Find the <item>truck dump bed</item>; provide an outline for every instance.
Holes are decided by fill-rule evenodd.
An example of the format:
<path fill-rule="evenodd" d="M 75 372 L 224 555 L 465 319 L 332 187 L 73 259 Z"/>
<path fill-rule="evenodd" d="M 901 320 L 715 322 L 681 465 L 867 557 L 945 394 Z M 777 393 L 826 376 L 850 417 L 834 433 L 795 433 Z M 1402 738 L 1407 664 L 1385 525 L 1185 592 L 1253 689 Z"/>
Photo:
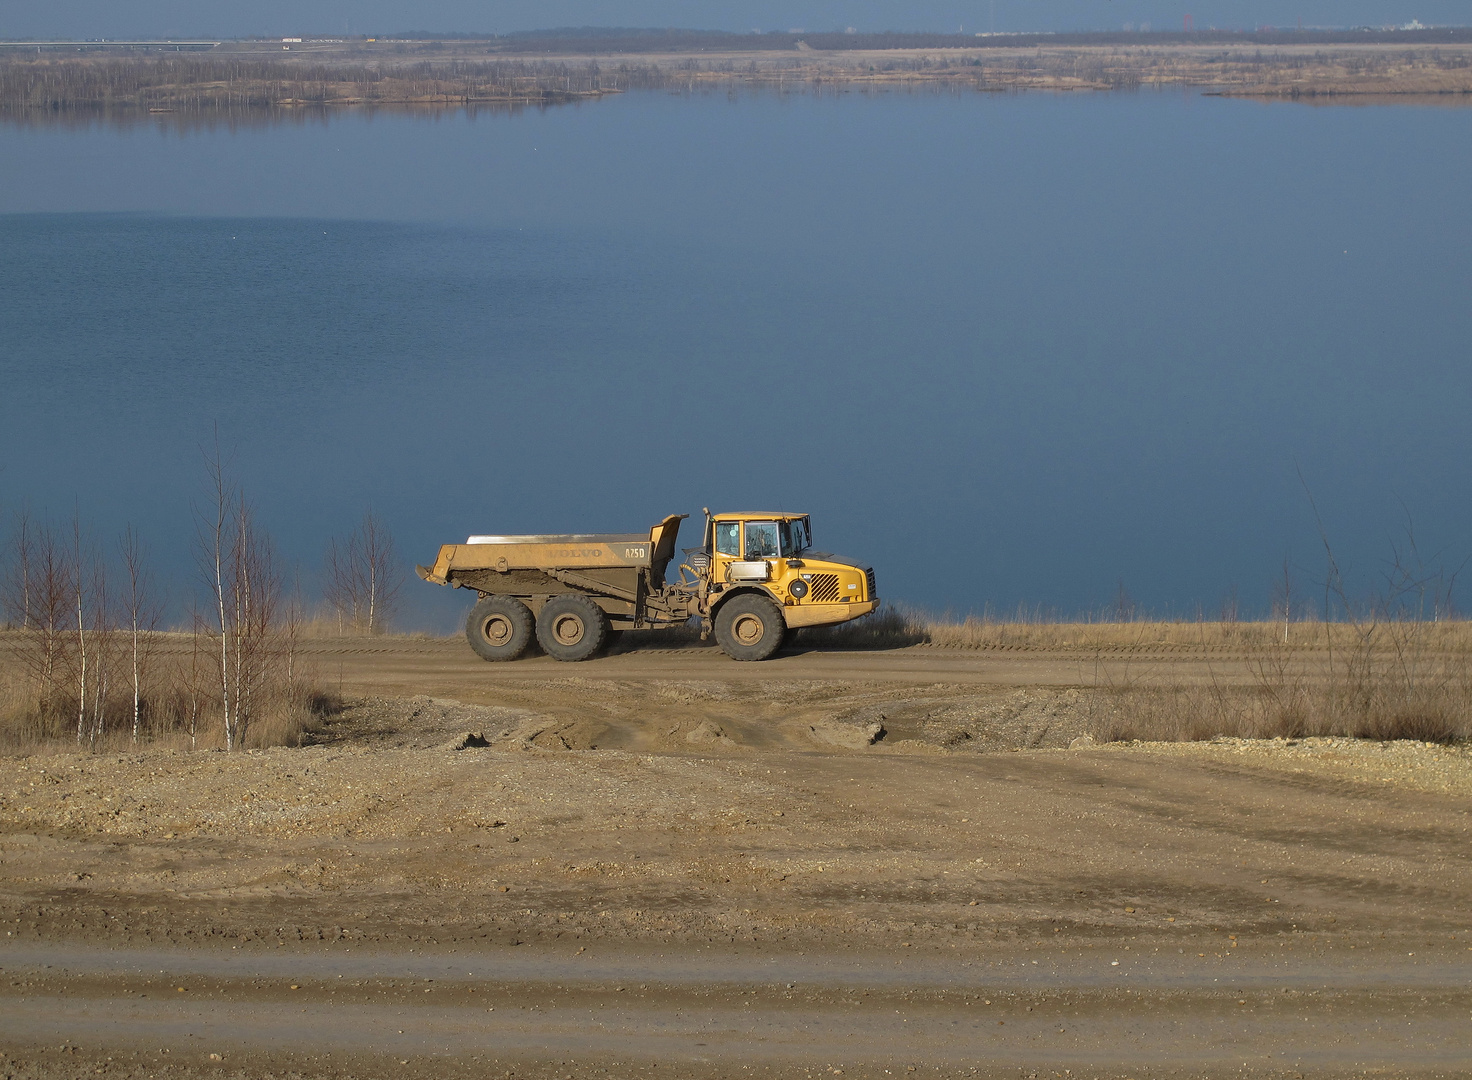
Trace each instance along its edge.
<path fill-rule="evenodd" d="M 455 584 L 456 577 L 479 578 L 484 570 L 503 575 L 517 571 L 537 571 L 607 569 L 653 569 L 659 577 L 673 556 L 681 516 L 670 516 L 644 534 L 492 535 L 470 536 L 465 544 L 442 546 L 433 567 L 417 567 L 421 578 L 439 584 Z"/>

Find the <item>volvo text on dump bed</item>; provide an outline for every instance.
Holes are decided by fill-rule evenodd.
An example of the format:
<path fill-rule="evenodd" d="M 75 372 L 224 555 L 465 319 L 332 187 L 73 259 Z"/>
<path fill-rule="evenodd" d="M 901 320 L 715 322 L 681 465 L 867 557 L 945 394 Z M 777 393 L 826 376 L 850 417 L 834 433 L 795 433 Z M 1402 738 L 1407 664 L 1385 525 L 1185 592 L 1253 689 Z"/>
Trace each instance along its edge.
<path fill-rule="evenodd" d="M 645 534 L 473 535 L 464 544 L 443 545 L 432 567 L 417 567 L 420 578 L 433 583 L 474 590 L 481 596 L 468 617 L 466 631 L 471 647 L 486 660 L 512 660 L 524 655 L 534 638 L 548 654 L 560 660 L 584 660 L 598 653 L 614 631 L 662 628 L 699 618 L 703 637 L 713 632 L 720 647 L 735 660 L 763 660 L 776 653 L 789 629 L 845 622 L 871 613 L 878 605 L 874 572 L 867 565 L 812 549 L 810 516 L 790 513 L 711 513 L 706 512 L 702 546 L 686 549 L 670 578 L 682 515 L 668 517 Z"/>

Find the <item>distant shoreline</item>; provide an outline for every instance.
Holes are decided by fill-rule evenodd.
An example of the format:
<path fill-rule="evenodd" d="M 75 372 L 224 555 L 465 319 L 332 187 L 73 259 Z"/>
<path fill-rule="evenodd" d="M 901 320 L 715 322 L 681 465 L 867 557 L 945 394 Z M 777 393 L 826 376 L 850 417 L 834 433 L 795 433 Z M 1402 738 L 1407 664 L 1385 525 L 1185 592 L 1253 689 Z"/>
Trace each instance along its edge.
<path fill-rule="evenodd" d="M 485 42 L 420 45 L 408 52 L 376 53 L 353 45 L 318 52 L 254 51 L 243 42 L 208 51 L 99 53 L 0 51 L 0 115 L 38 119 L 50 114 L 96 112 L 211 113 L 349 106 L 463 107 L 549 105 L 596 99 L 606 94 L 641 89 L 691 91 L 739 85 L 786 91 L 944 88 L 984 92 L 1041 90 L 1061 93 L 1197 86 L 1217 96 L 1322 101 L 1380 98 L 1423 98 L 1472 103 L 1472 40 L 1446 45 L 1362 43 L 1334 46 L 1292 44 L 1267 47 L 1248 43 L 1105 44 L 818 50 L 800 40 L 793 50 L 541 55 L 483 53 Z"/>
<path fill-rule="evenodd" d="M 1107 47 L 1213 48 L 1226 46 L 1265 47 L 1441 46 L 1472 43 L 1472 26 L 1395 26 L 1343 28 L 1310 27 L 1228 30 L 1213 28 L 1172 30 L 1152 29 L 1148 23 L 1132 30 L 1074 32 L 1015 32 L 975 29 L 953 33 L 911 32 L 805 31 L 738 32 L 669 28 L 574 27 L 495 34 L 404 34 L 392 37 L 342 36 L 259 37 L 230 39 L 78 40 L 0 40 L 0 49 L 88 51 L 178 51 L 198 48 L 231 53 L 323 52 L 356 57 L 422 55 L 452 51 L 459 56 L 502 57 L 740 54 L 780 53 L 801 50 L 833 53 L 920 50 Z"/>

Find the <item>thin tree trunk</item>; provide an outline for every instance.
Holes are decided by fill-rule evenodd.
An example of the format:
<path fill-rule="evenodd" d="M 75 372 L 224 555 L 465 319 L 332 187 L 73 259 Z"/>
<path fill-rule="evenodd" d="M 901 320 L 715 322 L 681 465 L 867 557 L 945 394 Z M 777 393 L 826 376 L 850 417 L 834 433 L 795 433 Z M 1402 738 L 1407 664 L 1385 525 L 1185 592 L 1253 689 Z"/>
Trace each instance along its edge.
<path fill-rule="evenodd" d="M 20 563 L 22 600 L 21 604 L 22 614 L 22 630 L 29 630 L 31 620 L 30 579 L 31 546 L 28 517 L 22 517 L 18 545 L 18 552 Z"/>
<path fill-rule="evenodd" d="M 78 550 L 78 559 L 76 597 L 76 610 L 79 653 L 79 691 L 77 741 L 80 746 L 84 740 L 85 724 L 87 679 L 87 658 L 82 586 L 82 580 L 80 572 L 80 554 Z"/>
<path fill-rule="evenodd" d="M 197 749 L 197 727 L 200 710 L 199 651 L 199 639 L 201 623 L 196 605 L 193 611 L 193 618 L 191 626 L 191 650 L 189 684 L 190 704 L 189 731 L 191 750 Z"/>
<path fill-rule="evenodd" d="M 248 542 L 248 524 L 244 517 L 245 510 L 243 505 L 237 509 L 237 551 L 235 559 L 239 584 L 237 593 L 235 664 L 236 692 L 236 713 L 235 717 L 236 737 L 243 746 L 244 724 L 248 722 L 252 702 L 247 699 L 247 653 L 249 632 L 252 618 L 250 576 L 246 546 Z"/>
<path fill-rule="evenodd" d="M 138 744 L 140 731 L 141 707 L 139 649 L 140 639 L 137 606 L 135 600 L 133 616 L 131 622 L 131 662 L 133 701 L 132 722 L 132 741 L 134 745 Z"/>
<path fill-rule="evenodd" d="M 216 488 L 216 516 L 212 533 L 213 583 L 220 636 L 220 671 L 222 695 L 222 717 L 227 750 L 232 749 L 231 737 L 233 733 L 231 711 L 232 699 L 229 675 L 229 626 L 227 622 L 225 605 L 223 533 L 225 524 L 226 498 L 222 469 L 217 450 L 216 457 L 211 466 Z"/>

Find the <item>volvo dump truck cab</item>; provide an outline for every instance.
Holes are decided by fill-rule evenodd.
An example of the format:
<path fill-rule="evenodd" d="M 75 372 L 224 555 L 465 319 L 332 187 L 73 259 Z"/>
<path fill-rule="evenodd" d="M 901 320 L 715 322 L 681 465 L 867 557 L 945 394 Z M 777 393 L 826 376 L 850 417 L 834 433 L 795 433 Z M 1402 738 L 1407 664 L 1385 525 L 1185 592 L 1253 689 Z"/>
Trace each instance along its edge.
<path fill-rule="evenodd" d="M 790 513 L 706 513 L 701 544 L 676 557 L 679 528 L 686 515 L 669 516 L 646 534 L 475 535 L 464 544 L 442 546 L 433 566 L 417 568 L 420 577 L 432 583 L 475 590 L 480 597 L 467 618 L 466 636 L 474 652 L 491 661 L 519 659 L 535 641 L 556 660 L 585 660 L 599 653 L 614 633 L 670 627 L 698 618 L 703 639 L 713 635 L 726 655 L 738 660 L 763 660 L 777 652 L 790 629 L 839 623 L 867 615 L 879 605 L 874 573 L 869 565 L 813 549 L 810 516 Z"/>

